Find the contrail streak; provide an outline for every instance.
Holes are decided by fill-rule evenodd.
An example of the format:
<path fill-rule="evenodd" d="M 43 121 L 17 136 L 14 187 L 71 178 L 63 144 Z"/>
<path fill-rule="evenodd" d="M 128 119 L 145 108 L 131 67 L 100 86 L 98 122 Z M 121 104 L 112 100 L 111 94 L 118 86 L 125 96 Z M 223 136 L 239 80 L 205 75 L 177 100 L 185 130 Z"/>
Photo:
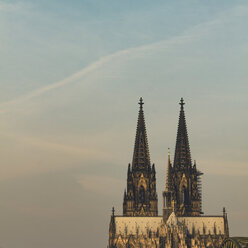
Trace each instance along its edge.
<path fill-rule="evenodd" d="M 202 23 L 192 27 L 181 35 L 174 37 L 169 39 L 138 47 L 130 48 L 124 50 L 118 51 L 112 54 L 103 57 L 92 63 L 86 67 L 72 75 L 60 81 L 56 82 L 44 87 L 38 89 L 19 97 L 14 99 L 0 104 L 0 113 L 4 113 L 8 111 L 6 107 L 15 105 L 26 101 L 39 96 L 45 93 L 68 84 L 72 83 L 81 78 L 93 72 L 108 63 L 117 58 L 124 56 L 130 55 L 134 55 L 138 52 L 146 51 L 154 49 L 170 49 L 172 45 L 177 45 L 184 44 L 193 40 L 195 40 L 203 35 L 208 35 L 209 30 L 213 29 L 214 26 L 223 24 L 228 17 L 229 17 L 228 13 L 224 12 L 224 15 L 219 15 L 213 20 Z"/>
<path fill-rule="evenodd" d="M 154 49 L 162 49 L 169 48 L 174 45 L 178 45 L 186 43 L 193 40 L 193 38 L 199 37 L 199 33 L 197 34 L 195 33 L 196 29 L 192 29 L 193 32 L 189 32 L 183 35 L 174 37 L 170 39 L 138 47 L 131 48 L 119 51 L 115 53 L 105 56 L 94 62 L 89 65 L 81 70 L 70 76 L 64 79 L 33 91 L 27 94 L 9 101 L 0 104 L 0 113 L 4 113 L 9 110 L 6 107 L 15 105 L 26 101 L 31 99 L 42 95 L 50 91 L 66 85 L 72 83 L 81 78 L 91 73 L 100 68 L 109 62 L 113 60 L 123 56 L 127 56 L 139 52 L 146 51 Z M 198 32 L 200 29 L 198 26 L 197 28 Z"/>
<path fill-rule="evenodd" d="M 76 81 L 84 76 L 85 76 L 99 68 L 103 65 L 111 60 L 120 56 L 128 53 L 128 50 L 124 50 L 113 54 L 103 57 L 89 65 L 83 69 L 68 77 L 60 81 L 53 83 L 52 84 L 38 89 L 33 91 L 32 92 L 25 95 L 6 102 L 0 104 L 0 108 L 2 108 L 0 112 L 5 112 L 4 107 L 12 105 L 26 101 L 44 94 L 47 92 L 63 86 Z"/>

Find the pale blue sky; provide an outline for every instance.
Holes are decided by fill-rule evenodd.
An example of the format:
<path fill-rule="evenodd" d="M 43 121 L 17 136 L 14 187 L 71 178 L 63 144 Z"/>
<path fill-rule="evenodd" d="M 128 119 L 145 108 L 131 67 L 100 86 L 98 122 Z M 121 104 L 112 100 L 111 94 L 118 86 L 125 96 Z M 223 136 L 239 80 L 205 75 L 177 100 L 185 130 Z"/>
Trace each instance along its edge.
<path fill-rule="evenodd" d="M 203 173 L 203 211 L 208 214 L 221 214 L 222 207 L 227 206 L 231 235 L 247 235 L 248 212 L 247 187 L 248 168 L 247 161 L 248 136 L 246 131 L 248 123 L 247 111 L 248 45 L 248 1 L 192 1 L 175 0 L 153 1 L 103 1 L 97 0 L 77 1 L 0 1 L 0 164 L 0 246 L 8 248 L 105 247 L 107 243 L 109 216 L 112 205 L 116 206 L 117 213 L 121 213 L 127 166 L 131 162 L 136 126 L 139 96 L 143 96 L 151 158 L 157 168 L 157 189 L 161 208 L 161 194 L 163 190 L 168 147 L 174 152 L 179 108 L 178 101 L 183 96 L 186 102 L 186 115 L 192 154 L 192 158 L 197 160 L 198 167 Z"/>

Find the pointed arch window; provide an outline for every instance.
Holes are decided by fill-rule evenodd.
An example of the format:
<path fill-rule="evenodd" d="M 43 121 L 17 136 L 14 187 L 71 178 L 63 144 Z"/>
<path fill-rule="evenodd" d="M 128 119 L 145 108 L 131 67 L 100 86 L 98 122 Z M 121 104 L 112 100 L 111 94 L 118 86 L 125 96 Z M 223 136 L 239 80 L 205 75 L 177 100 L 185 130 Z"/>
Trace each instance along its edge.
<path fill-rule="evenodd" d="M 139 200 L 139 203 L 145 203 L 145 190 L 142 184 L 140 188 L 139 187 L 139 192 L 138 196 Z"/>
<path fill-rule="evenodd" d="M 184 185 L 181 191 L 181 203 L 186 204 L 187 204 L 188 197 L 187 196 L 187 189 Z"/>

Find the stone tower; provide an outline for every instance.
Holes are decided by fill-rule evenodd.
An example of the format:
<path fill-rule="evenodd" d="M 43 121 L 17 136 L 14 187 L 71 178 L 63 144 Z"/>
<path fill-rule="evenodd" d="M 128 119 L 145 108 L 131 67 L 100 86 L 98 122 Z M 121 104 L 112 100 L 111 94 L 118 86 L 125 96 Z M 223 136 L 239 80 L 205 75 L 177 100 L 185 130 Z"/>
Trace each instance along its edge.
<path fill-rule="evenodd" d="M 220 247 L 224 239 L 228 238 L 229 234 L 227 215 L 224 208 L 223 215 L 212 215 L 203 216 L 201 210 L 201 192 L 200 177 L 203 174 L 196 169 L 196 163 L 192 164 L 184 110 L 184 102 L 182 98 L 180 104 L 181 105 L 174 160 L 172 164 L 169 152 L 168 159 L 166 183 L 165 191 L 163 193 L 164 202 L 163 207 L 163 216 L 158 216 L 156 185 L 155 166 L 151 166 L 145 124 L 143 109 L 143 100 L 140 98 L 140 106 L 133 158 L 132 164 L 129 163 L 127 177 L 127 188 L 124 194 L 123 211 L 123 215 L 116 215 L 113 207 L 109 228 L 109 239 L 108 248 L 139 248 L 143 247 L 156 248 L 207 248 Z"/>
<path fill-rule="evenodd" d="M 186 123 L 184 109 L 184 102 L 181 98 L 180 105 L 181 106 L 180 110 L 178 128 L 177 135 L 174 162 L 173 167 L 170 158 L 170 153 L 168 157 L 166 187 L 163 193 L 164 202 L 163 211 L 164 218 L 167 219 L 170 214 L 174 211 L 177 216 L 200 216 L 201 212 L 201 177 L 202 173 L 196 169 L 196 162 L 192 165 L 190 149 Z"/>
<path fill-rule="evenodd" d="M 123 212 L 123 216 L 158 216 L 158 204 L 156 188 L 156 176 L 155 167 L 154 163 L 151 167 L 150 159 L 146 129 L 143 108 L 143 101 L 141 97 L 139 104 L 140 106 L 136 134 L 133 157 L 132 166 L 130 163 L 128 166 L 127 179 L 127 188 L 124 193 Z"/>

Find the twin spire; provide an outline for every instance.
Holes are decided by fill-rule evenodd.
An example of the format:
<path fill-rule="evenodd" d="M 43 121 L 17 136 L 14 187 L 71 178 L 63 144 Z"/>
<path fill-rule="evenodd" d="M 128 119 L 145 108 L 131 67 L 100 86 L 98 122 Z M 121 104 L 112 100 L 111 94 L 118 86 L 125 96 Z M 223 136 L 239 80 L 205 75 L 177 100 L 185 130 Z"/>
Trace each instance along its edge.
<path fill-rule="evenodd" d="M 126 216 L 157 216 L 158 212 L 157 207 L 156 178 L 155 165 L 151 166 L 148 143 L 143 107 L 144 103 L 142 98 L 140 98 L 139 105 L 139 110 L 135 141 L 132 165 L 128 165 L 127 186 L 127 191 L 124 192 L 123 213 Z M 174 181 L 178 179 L 177 175 L 181 175 L 183 170 L 186 173 L 191 168 L 191 159 L 184 110 L 184 102 L 182 98 L 180 104 L 181 105 L 178 128 L 174 164 L 172 165 L 170 158 L 170 153 L 168 153 L 168 165 L 166 183 L 166 189 L 165 196 L 168 197 L 167 205 L 170 209 L 181 206 L 182 200 L 191 199 L 185 188 L 185 197 L 181 196 L 181 190 L 178 181 Z M 185 211 L 187 210 L 191 203 L 185 205 Z"/>
<path fill-rule="evenodd" d="M 203 174 L 196 169 L 196 163 L 192 168 L 190 149 L 186 123 L 184 109 L 185 102 L 182 97 L 180 103 L 180 110 L 178 127 L 174 160 L 173 166 L 170 161 L 170 155 L 168 155 L 167 177 L 166 180 L 165 190 L 163 194 L 164 200 L 164 217 L 167 218 L 173 210 L 179 216 L 200 216 L 201 212 L 201 175 Z"/>
<path fill-rule="evenodd" d="M 146 169 L 151 168 L 149 151 L 147 134 L 146 131 L 145 121 L 143 108 L 144 102 L 141 96 L 139 103 L 140 106 L 139 111 L 138 119 L 135 142 L 132 166 L 133 169 L 143 168 Z M 175 152 L 174 161 L 174 167 L 178 170 L 188 168 L 190 168 L 192 164 L 191 160 L 191 156 L 188 136 L 184 110 L 185 103 L 182 97 L 179 103 L 181 107 L 180 110 L 178 128 L 177 135 Z"/>
<path fill-rule="evenodd" d="M 184 107 L 185 103 L 182 97 L 179 104 L 181 105 L 180 111 L 177 135 L 175 152 L 174 161 L 174 167 L 179 170 L 182 169 L 191 167 L 191 158 L 189 142 L 187 131 L 186 121 L 185 118 Z"/>
<path fill-rule="evenodd" d="M 136 135 L 134 149 L 133 160 L 132 165 L 132 169 L 136 170 L 139 169 L 149 169 L 151 168 L 150 161 L 149 149 L 145 123 L 143 108 L 144 103 L 142 98 L 141 96 L 139 103 L 140 107 L 139 111 L 137 127 L 136 131 Z"/>

